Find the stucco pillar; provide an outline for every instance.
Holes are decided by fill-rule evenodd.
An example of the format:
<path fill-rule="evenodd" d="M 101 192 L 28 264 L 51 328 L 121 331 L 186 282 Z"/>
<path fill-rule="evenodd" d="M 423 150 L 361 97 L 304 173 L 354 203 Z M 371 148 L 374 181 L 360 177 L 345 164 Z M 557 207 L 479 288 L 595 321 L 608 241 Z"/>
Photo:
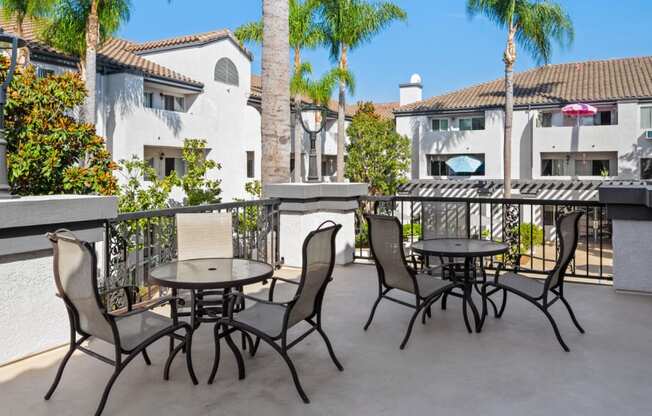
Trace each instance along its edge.
<path fill-rule="evenodd" d="M 265 193 L 268 197 L 281 199 L 280 212 L 280 221 L 279 250 L 284 265 L 292 267 L 302 267 L 302 248 L 305 237 L 325 221 L 330 220 L 342 225 L 336 239 L 336 264 L 347 264 L 352 262 L 355 245 L 355 211 L 358 207 L 358 198 L 363 195 L 367 195 L 369 185 L 358 183 L 289 183 L 265 185 Z"/>

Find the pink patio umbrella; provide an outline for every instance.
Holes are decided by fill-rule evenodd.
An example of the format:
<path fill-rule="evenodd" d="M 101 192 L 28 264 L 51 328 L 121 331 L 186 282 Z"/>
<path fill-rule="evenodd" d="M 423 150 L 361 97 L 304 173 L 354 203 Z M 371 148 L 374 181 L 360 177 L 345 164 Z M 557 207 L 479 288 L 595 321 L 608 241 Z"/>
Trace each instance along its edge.
<path fill-rule="evenodd" d="M 573 104 L 569 104 L 562 108 L 562 113 L 565 115 L 576 118 L 578 127 L 579 127 L 580 123 L 580 118 L 582 117 L 595 115 L 597 112 L 596 108 L 588 104 L 578 103 Z"/>

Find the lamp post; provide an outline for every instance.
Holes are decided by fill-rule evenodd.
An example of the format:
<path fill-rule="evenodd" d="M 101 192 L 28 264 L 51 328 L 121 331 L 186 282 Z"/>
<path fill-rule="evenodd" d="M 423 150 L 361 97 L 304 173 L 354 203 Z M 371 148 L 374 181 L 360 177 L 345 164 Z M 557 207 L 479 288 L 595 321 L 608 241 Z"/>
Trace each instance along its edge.
<path fill-rule="evenodd" d="M 317 172 L 316 138 L 317 135 L 324 129 L 326 122 L 325 110 L 322 106 L 311 104 L 306 106 L 300 105 L 300 118 L 301 124 L 304 130 L 309 133 L 310 139 L 309 161 L 308 178 L 308 182 L 320 182 L 321 180 Z M 300 165 L 296 164 L 298 167 L 300 170 Z"/>
<path fill-rule="evenodd" d="M 4 81 L 0 87 L 0 199 L 12 198 L 8 181 L 8 174 L 6 154 L 7 142 L 5 139 L 4 122 L 4 108 L 6 101 L 6 96 L 8 87 L 13 77 L 16 66 L 18 48 L 22 48 L 26 44 L 24 40 L 11 34 L 6 33 L 0 28 L 0 50 L 9 52 L 10 65 Z"/>

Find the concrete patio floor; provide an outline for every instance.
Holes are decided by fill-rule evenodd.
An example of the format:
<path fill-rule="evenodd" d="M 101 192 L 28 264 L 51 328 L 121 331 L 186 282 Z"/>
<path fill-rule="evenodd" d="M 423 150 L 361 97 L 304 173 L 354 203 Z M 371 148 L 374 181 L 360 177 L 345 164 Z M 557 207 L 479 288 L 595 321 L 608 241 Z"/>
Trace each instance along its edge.
<path fill-rule="evenodd" d="M 567 285 L 567 295 L 587 333 L 583 336 L 576 331 L 561 303 L 551 309 L 572 352 L 562 352 L 545 317 L 529 304 L 512 296 L 502 320 L 489 319 L 482 334 L 468 334 L 464 327 L 459 299 L 450 299 L 448 310 L 433 309 L 433 318 L 424 326 L 418 323 L 405 351 L 398 348 L 411 314 L 408 308 L 389 302 L 381 303 L 369 332 L 361 330 L 377 293 L 375 267 L 366 265 L 337 267 L 326 295 L 324 326 L 345 369 L 337 372 L 318 334 L 312 335 L 290 352 L 312 404 L 302 404 L 283 361 L 272 349 L 262 344 L 256 358 L 245 357 L 247 379 L 238 382 L 235 361 L 229 349 L 224 348 L 220 370 L 215 385 L 206 384 L 213 356 L 212 327 L 202 326 L 194 338 L 193 358 L 200 385 L 191 385 L 183 359 L 176 358 L 169 382 L 161 379 L 168 341 L 160 341 L 148 350 L 154 364 L 149 368 L 138 358 L 122 373 L 111 394 L 104 415 L 358 415 L 436 414 L 441 415 L 652 415 L 652 297 L 620 294 L 605 286 Z M 53 378 L 64 348 L 0 368 L 0 415 L 92 415 L 112 368 L 82 353 L 73 357 L 53 398 L 47 403 L 42 398 Z M 108 354 L 112 350 L 107 344 L 97 341 L 90 347 Z M 278 291 L 280 300 L 291 293 L 291 285 L 283 285 Z M 265 288 L 255 287 L 248 291 L 261 296 L 266 295 Z M 282 270 L 278 275 L 297 276 L 297 270 Z"/>

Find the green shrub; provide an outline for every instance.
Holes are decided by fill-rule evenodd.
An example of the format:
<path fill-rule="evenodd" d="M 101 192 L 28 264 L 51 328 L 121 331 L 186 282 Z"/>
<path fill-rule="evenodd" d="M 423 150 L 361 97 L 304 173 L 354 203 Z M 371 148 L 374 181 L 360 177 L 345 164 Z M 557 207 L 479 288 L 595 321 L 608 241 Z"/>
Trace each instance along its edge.
<path fill-rule="evenodd" d="M 410 224 L 403 224 L 403 237 L 404 241 L 410 241 L 413 236 L 415 241 L 420 240 L 422 235 L 422 231 L 421 224 L 417 223 Z"/>
<path fill-rule="evenodd" d="M 520 235 L 520 253 L 529 253 L 531 247 L 543 245 L 543 230 L 540 226 L 528 223 L 522 223 L 518 229 L 514 228 L 514 235 L 518 230 L 518 235 Z"/>

